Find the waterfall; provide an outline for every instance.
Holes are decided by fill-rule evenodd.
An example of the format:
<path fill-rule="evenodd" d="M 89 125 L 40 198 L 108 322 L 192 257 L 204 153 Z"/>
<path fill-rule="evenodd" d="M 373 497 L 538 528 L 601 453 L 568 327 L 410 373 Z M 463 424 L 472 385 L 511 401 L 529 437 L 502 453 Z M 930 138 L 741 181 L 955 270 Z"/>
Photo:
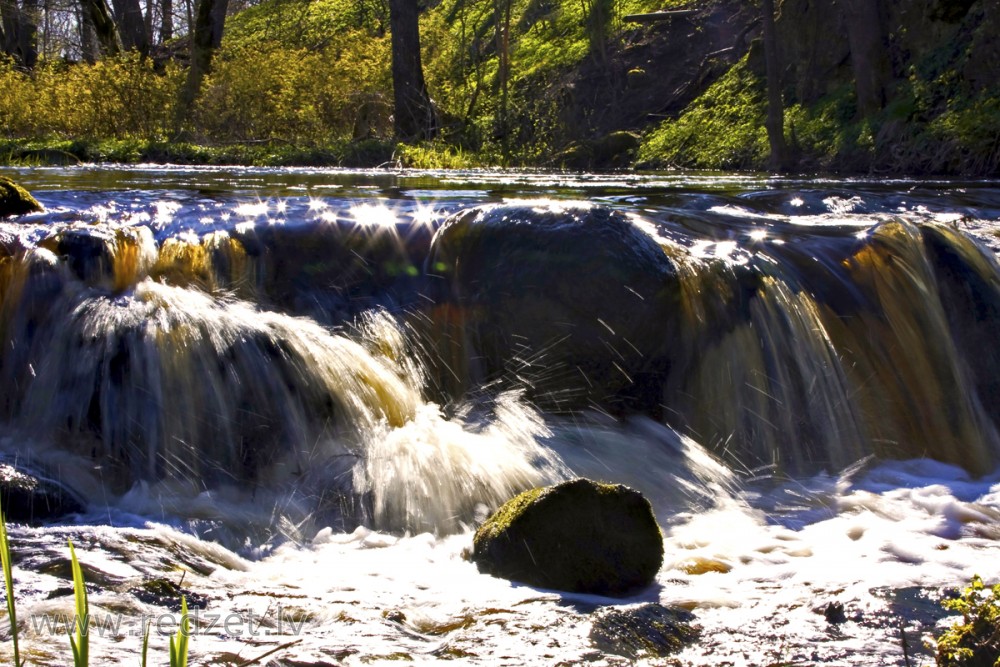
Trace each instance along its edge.
<path fill-rule="evenodd" d="M 676 430 L 675 436 L 656 435 L 675 459 L 693 460 L 699 442 L 735 470 L 839 471 L 864 458 L 935 458 L 981 474 L 997 462 L 1000 360 L 994 343 L 1000 300 L 997 261 L 967 237 L 948 228 L 889 219 L 862 232 L 831 232 L 759 245 L 701 239 L 688 230 L 594 207 L 537 205 L 467 211 L 444 224 L 430 246 L 426 238 L 410 243 L 376 229 L 350 232 L 322 221 L 289 229 L 242 224 L 200 236 L 188 233 L 158 239 L 145 227 L 69 224 L 6 230 L 0 236 L 0 406 L 5 424 L 18 435 L 26 456 L 65 451 L 117 495 L 141 483 L 169 482 L 192 493 L 224 485 L 248 490 L 291 488 L 352 499 L 342 504 L 354 519 L 390 529 L 454 531 L 522 489 L 575 475 L 590 466 L 553 433 L 568 432 L 564 419 L 601 411 L 619 418 L 647 415 Z M 636 464 L 639 479 L 668 478 L 685 488 L 698 484 L 666 470 L 649 473 Z M 628 438 L 603 438 L 627 449 Z"/>
<path fill-rule="evenodd" d="M 598 401 L 609 408 L 630 404 L 693 436 L 735 467 L 752 470 L 762 466 L 788 473 L 840 470 L 868 456 L 890 459 L 930 457 L 982 474 L 995 468 L 999 446 L 994 382 L 999 366 L 993 349 L 1000 296 L 997 261 L 967 237 L 941 226 L 889 219 L 872 226 L 746 244 L 698 238 L 679 225 L 655 224 L 633 215 L 630 229 L 611 239 L 599 207 L 545 209 L 541 207 L 485 207 L 478 213 L 455 216 L 440 229 L 431 249 L 452 262 L 441 273 L 452 285 L 449 300 L 432 314 L 440 328 L 434 343 L 453 359 L 458 348 L 485 367 L 451 363 L 447 368 L 481 375 L 451 383 L 460 387 L 489 382 L 526 385 L 530 396 L 550 406 L 553 394 L 579 411 Z M 629 381 L 629 386 L 604 396 L 571 370 L 585 368 L 587 355 L 606 360 Z M 654 242 L 662 254 L 642 276 L 657 272 L 658 287 L 643 286 L 639 300 L 614 295 L 613 287 L 639 285 L 633 269 Z M 522 276 L 547 271 L 544 281 L 564 286 L 540 296 Z M 622 327 L 607 327 L 604 334 L 594 323 L 631 323 L 626 340 L 631 356 L 619 354 Z M 525 382 L 525 367 L 533 356 L 543 358 L 543 370 Z M 538 268 L 534 248 L 554 256 L 545 269 Z M 543 321 L 546 313 L 571 323 L 561 329 Z M 588 275 L 575 271 L 573 260 L 580 256 Z M 595 257 L 608 265 L 593 278 Z M 580 251 L 588 240 L 600 250 Z M 637 242 L 636 230 L 648 236 Z M 462 268 L 471 259 L 475 269 Z"/>
<path fill-rule="evenodd" d="M 111 492 L 122 494 L 138 483 L 158 483 L 191 495 L 219 486 L 255 489 L 296 488 L 322 498 L 340 494 L 354 498 L 347 522 L 366 520 L 386 529 L 451 531 L 472 523 L 477 514 L 526 488 L 562 479 L 568 474 L 558 457 L 536 442 L 546 431 L 539 416 L 512 394 L 501 396 L 489 417 L 449 420 L 439 407 L 423 399 L 424 372 L 402 325 L 383 311 L 366 311 L 348 333 L 237 298 L 248 274 L 258 271 L 224 234 L 192 239 L 173 238 L 149 251 L 149 232 L 126 234 L 99 229 L 91 236 L 72 228 L 73 246 L 57 238 L 27 249 L 8 250 L 3 258 L 0 322 L 6 352 L 1 366 L 6 418 L 33 447 L 42 442 L 74 458 L 74 465 L 92 468 Z M 235 289 L 222 277 L 238 266 Z M 63 256 L 44 248 L 62 248 Z"/>

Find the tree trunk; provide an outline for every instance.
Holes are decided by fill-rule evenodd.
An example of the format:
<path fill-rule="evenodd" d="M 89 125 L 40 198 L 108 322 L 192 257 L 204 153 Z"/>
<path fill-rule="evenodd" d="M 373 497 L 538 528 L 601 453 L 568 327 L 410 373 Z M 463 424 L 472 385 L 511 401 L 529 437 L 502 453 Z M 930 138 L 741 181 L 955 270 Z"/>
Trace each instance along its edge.
<path fill-rule="evenodd" d="M 17 35 L 19 31 L 19 11 L 15 0 L 0 0 L 0 35 L 2 35 L 2 41 L 0 44 L 5 54 L 16 58 L 17 44 Z"/>
<path fill-rule="evenodd" d="M 614 0 L 589 0 L 589 11 L 585 20 L 588 37 L 590 54 L 597 62 L 604 64 L 607 60 L 607 43 L 610 35 L 614 9 Z"/>
<path fill-rule="evenodd" d="M 159 43 L 162 44 L 172 39 L 174 27 L 173 20 L 173 0 L 160 0 L 160 10 Z"/>
<path fill-rule="evenodd" d="M 25 0 L 21 6 L 17 5 L 17 0 L 0 0 L 0 24 L 3 38 L 2 42 L 3 52 L 12 57 L 20 65 L 26 68 L 32 68 L 37 61 L 37 23 L 38 7 L 37 0 Z"/>
<path fill-rule="evenodd" d="M 161 15 L 160 38 L 160 43 L 165 43 L 173 38 L 173 4 L 172 0 L 161 0 Z"/>
<path fill-rule="evenodd" d="M 104 0 L 81 0 L 84 13 L 93 28 L 96 39 L 102 53 L 106 56 L 113 56 L 121 53 L 121 46 L 117 30 L 109 8 Z"/>
<path fill-rule="evenodd" d="M 430 138 L 436 133 L 436 114 L 428 93 L 422 70 L 420 48 L 417 0 L 389 0 L 394 101 L 394 130 L 398 140 L 409 141 Z"/>
<path fill-rule="evenodd" d="M 77 19 L 83 61 L 93 65 L 98 59 L 100 55 L 99 47 L 96 37 L 96 33 L 88 11 L 87 13 L 82 6 L 78 8 Z"/>
<path fill-rule="evenodd" d="M 868 117 L 884 108 L 887 98 L 887 91 L 890 74 L 889 60 L 882 20 L 879 11 L 878 0 L 841 0 L 847 29 L 858 104 L 858 110 L 861 116 Z"/>
<path fill-rule="evenodd" d="M 38 29 L 39 7 L 38 0 L 23 0 L 22 5 L 19 40 L 19 54 L 22 64 L 28 68 L 33 68 L 38 58 Z"/>
<path fill-rule="evenodd" d="M 215 26 L 215 7 L 217 0 L 200 0 L 198 4 L 192 40 L 190 65 L 185 83 L 181 89 L 174 124 L 176 133 L 180 135 L 188 120 L 195 101 L 200 93 L 202 82 L 210 70 L 212 58 L 214 54 L 213 41 L 217 30 L 221 34 L 222 28 Z"/>
<path fill-rule="evenodd" d="M 214 0 L 213 5 L 212 16 L 213 21 L 212 26 L 211 45 L 213 50 L 218 50 L 221 46 L 223 35 L 223 31 L 228 10 L 229 0 Z"/>
<path fill-rule="evenodd" d="M 123 50 L 136 51 L 144 55 L 148 55 L 149 49 L 149 39 L 145 29 L 145 20 L 138 0 L 112 0 L 116 19 Z"/>
<path fill-rule="evenodd" d="M 789 157 L 784 135 L 784 119 L 781 86 L 781 74 L 775 25 L 774 0 L 762 0 L 762 12 L 767 94 L 767 114 L 765 123 L 770 147 L 770 165 L 773 170 L 782 171 L 789 167 Z"/>
<path fill-rule="evenodd" d="M 509 129 L 509 90 L 510 68 L 510 44 L 511 0 L 495 0 L 494 5 L 495 18 L 496 48 L 498 60 L 497 86 L 500 99 L 500 103 L 495 126 L 495 135 L 500 138 L 503 143 L 505 154 L 507 149 L 507 137 Z"/>
<path fill-rule="evenodd" d="M 144 18 L 143 20 L 144 30 L 151 48 L 155 42 L 154 37 L 154 13 L 155 3 L 149 0 L 147 0 L 144 12 Z"/>

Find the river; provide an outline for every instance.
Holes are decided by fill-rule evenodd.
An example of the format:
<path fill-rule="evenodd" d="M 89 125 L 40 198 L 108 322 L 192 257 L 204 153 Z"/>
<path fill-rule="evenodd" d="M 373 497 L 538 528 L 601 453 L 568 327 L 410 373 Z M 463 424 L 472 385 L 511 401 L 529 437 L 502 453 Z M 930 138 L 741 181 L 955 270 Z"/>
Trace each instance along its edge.
<path fill-rule="evenodd" d="M 690 609 L 702 631 L 698 641 L 656 665 L 912 665 L 933 661 L 928 641 L 948 620 L 939 598 L 976 575 L 1000 581 L 1000 387 L 994 387 L 1000 294 L 1000 186 L 997 182 L 773 177 L 754 175 L 363 171 L 153 166 L 0 169 L 34 193 L 46 211 L 0 224 L 2 459 L 59 480 L 85 501 L 86 509 L 49 524 L 10 526 L 22 656 L 31 664 L 68 664 L 72 658 L 64 620 L 74 612 L 67 540 L 72 539 L 87 581 L 93 620 L 92 664 L 135 664 L 146 624 L 151 622 L 150 661 L 163 663 L 184 594 L 195 618 L 191 664 L 351 665 L 443 661 L 474 665 L 635 664 L 589 639 L 596 609 L 653 602 Z M 579 475 L 628 484 L 646 493 L 664 530 L 665 560 L 655 585 L 625 599 L 542 590 L 482 575 L 466 557 L 477 521 L 517 491 Z M 494 284 L 515 281 L 501 296 L 472 294 L 449 255 L 431 237 L 454 213 L 491 204 L 521 222 L 610 208 L 669 258 L 670 307 L 661 312 L 628 283 L 643 304 L 593 296 L 630 267 L 597 267 L 570 242 L 550 262 L 564 273 L 543 287 L 543 306 L 517 280 L 542 269 L 497 264 Z M 593 350 L 566 352 L 566 339 L 516 329 L 538 308 L 611 333 L 584 373 L 563 372 Z M 0 661 L 11 659 L 10 623 L 0 627 Z"/>

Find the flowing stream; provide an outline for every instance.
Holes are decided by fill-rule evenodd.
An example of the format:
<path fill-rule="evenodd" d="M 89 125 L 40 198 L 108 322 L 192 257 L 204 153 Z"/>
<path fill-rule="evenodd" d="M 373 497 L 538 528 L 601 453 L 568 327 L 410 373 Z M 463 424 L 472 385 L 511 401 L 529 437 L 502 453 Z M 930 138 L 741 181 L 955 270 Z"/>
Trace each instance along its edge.
<path fill-rule="evenodd" d="M 949 620 L 938 600 L 976 575 L 1000 580 L 1000 264 L 1000 184 L 987 182 L 774 178 L 710 174 L 582 175 L 493 172 L 405 172 L 292 169 L 86 166 L 2 170 L 34 193 L 46 211 L 0 224 L 0 461 L 54 481 L 81 500 L 84 509 L 49 523 L 10 526 L 22 656 L 32 664 L 69 664 L 68 620 L 74 612 L 67 540 L 72 538 L 87 580 L 92 612 L 92 664 L 135 664 L 148 623 L 151 661 L 164 663 L 183 594 L 195 614 L 191 664 L 351 665 L 443 661 L 477 665 L 634 664 L 590 639 L 593 611 L 654 601 L 690 609 L 702 630 L 699 641 L 655 665 L 916 665 L 933 661 L 929 639 Z M 519 491 L 577 476 L 629 484 L 650 498 L 664 533 L 666 558 L 655 585 L 625 600 L 542 590 L 481 575 L 467 558 L 476 524 Z M 535 237 L 537 231 L 595 218 L 621 233 L 597 249 L 582 235 Z M 0 661 L 11 660 L 10 623 L 0 620 Z M 488 237 L 465 232 L 474 206 Z"/>

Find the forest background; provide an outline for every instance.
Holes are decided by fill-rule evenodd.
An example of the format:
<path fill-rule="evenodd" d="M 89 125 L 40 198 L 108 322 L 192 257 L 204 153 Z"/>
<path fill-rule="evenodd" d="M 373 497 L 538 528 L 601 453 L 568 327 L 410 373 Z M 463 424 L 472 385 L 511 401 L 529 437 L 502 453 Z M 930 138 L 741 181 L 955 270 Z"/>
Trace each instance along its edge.
<path fill-rule="evenodd" d="M 582 169 L 646 168 L 757 169 L 889 174 L 997 176 L 1000 166 L 1000 0 L 109 0 L 0 0 L 0 162 L 30 164 L 89 161 L 445 167 L 518 166 Z"/>

